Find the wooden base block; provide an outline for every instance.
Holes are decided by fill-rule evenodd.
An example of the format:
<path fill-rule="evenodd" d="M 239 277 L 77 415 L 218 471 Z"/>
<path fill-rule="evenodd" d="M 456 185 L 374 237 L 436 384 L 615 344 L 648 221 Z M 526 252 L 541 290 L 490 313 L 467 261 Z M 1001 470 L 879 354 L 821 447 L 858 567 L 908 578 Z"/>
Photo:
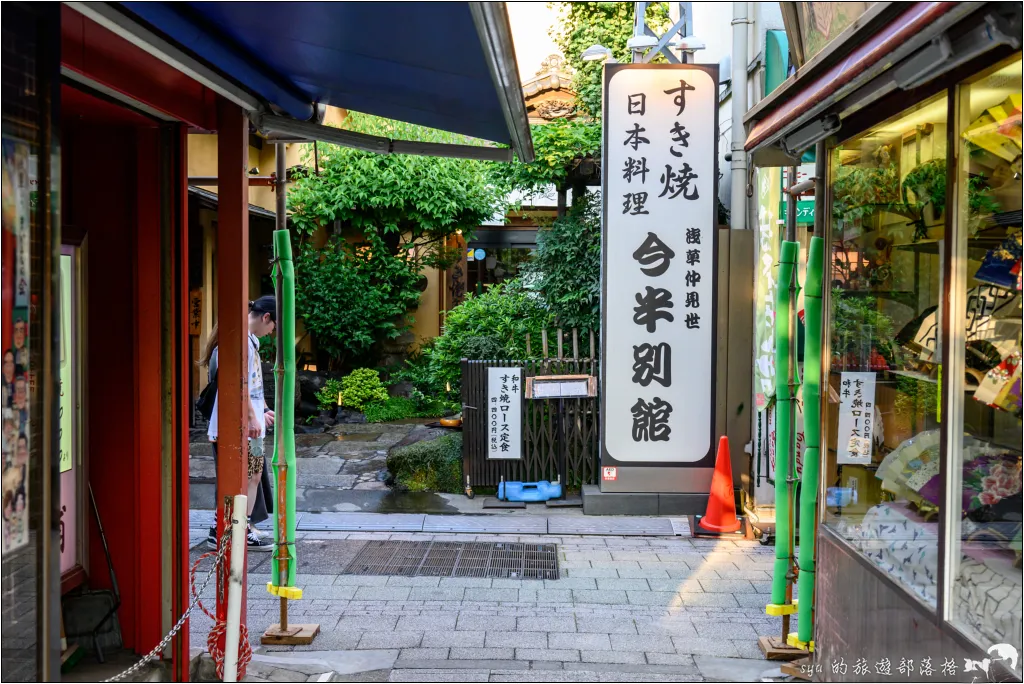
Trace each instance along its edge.
<path fill-rule="evenodd" d="M 794 660 L 780 666 L 780 671 L 784 674 L 801 680 L 808 681 L 812 681 L 813 663 L 813 659 L 809 657 Z"/>
<path fill-rule="evenodd" d="M 767 660 L 780 660 L 791 661 L 806 657 L 808 655 L 806 651 L 789 646 L 784 640 L 779 637 L 767 637 L 763 636 L 758 638 L 758 645 Z"/>
<path fill-rule="evenodd" d="M 287 631 L 282 631 L 279 624 L 272 624 L 261 637 L 261 644 L 268 645 L 309 645 L 320 632 L 320 624 L 289 624 Z"/>

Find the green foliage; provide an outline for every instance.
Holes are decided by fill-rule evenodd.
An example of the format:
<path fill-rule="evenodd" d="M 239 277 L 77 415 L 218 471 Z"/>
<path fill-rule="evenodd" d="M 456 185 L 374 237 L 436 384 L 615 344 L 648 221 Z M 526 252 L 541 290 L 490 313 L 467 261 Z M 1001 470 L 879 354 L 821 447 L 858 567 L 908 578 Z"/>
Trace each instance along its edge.
<path fill-rule="evenodd" d="M 486 359 L 491 358 L 526 359 L 526 335 L 530 333 L 534 342 L 533 349 L 539 349 L 540 330 L 553 324 L 553 315 L 536 293 L 525 290 L 519 280 L 507 283 L 493 286 L 478 296 L 469 294 L 461 304 L 448 312 L 443 334 L 421 352 L 422 360 L 417 362 L 426 366 L 421 375 L 429 375 L 426 385 L 447 399 L 458 398 L 461 386 L 461 358 Z M 495 354 L 496 348 L 489 342 L 482 342 L 479 338 L 489 338 L 500 346 L 500 354 Z"/>
<path fill-rule="evenodd" d="M 833 355 L 839 357 L 849 354 L 859 356 L 864 350 L 877 350 L 887 362 L 892 363 L 896 357 L 896 347 L 894 326 L 892 320 L 878 309 L 877 297 L 851 294 L 840 288 L 832 288 L 832 339 L 831 346 Z M 864 338 L 866 334 L 871 336 L 866 345 Z M 857 359 L 862 363 L 867 364 L 869 359 Z"/>
<path fill-rule="evenodd" d="M 566 328 L 576 327 L 585 330 L 598 330 L 600 325 L 601 223 L 601 203 L 599 194 L 591 193 L 576 204 L 567 216 L 556 219 L 550 227 L 539 229 L 537 237 L 537 251 L 528 271 L 537 278 L 534 286 L 541 292 L 557 323 Z"/>
<path fill-rule="evenodd" d="M 327 380 L 322 388 L 316 394 L 318 408 L 322 411 L 330 410 L 338 405 L 338 396 L 343 390 L 342 381 L 333 378 Z"/>
<path fill-rule="evenodd" d="M 313 335 L 319 351 L 329 357 L 331 367 L 336 369 L 353 362 L 368 362 L 376 345 L 384 340 L 398 338 L 409 326 L 408 311 L 420 302 L 419 273 L 415 265 L 406 259 L 392 255 L 383 242 L 381 235 L 371 231 L 366 235 L 367 247 L 361 248 L 335 236 L 319 249 L 308 242 L 301 244 L 295 261 L 297 314 L 303 318 L 306 329 Z"/>
<path fill-rule="evenodd" d="M 547 124 L 531 126 L 536 160 L 528 165 L 518 161 L 492 165 L 492 176 L 494 184 L 505 191 L 517 190 L 529 194 L 544 191 L 548 186 L 563 187 L 573 170 L 587 157 L 601 159 L 602 129 L 600 123 L 579 119 L 556 119 Z"/>
<path fill-rule="evenodd" d="M 438 399 L 430 399 L 420 402 L 412 398 L 404 397 L 389 397 L 386 401 L 368 403 L 364 406 L 363 411 L 368 423 L 381 423 L 416 418 L 437 418 L 453 414 L 454 410 L 450 402 Z"/>
<path fill-rule="evenodd" d="M 309 172 L 295 180 L 288 194 L 290 216 L 296 237 L 297 312 L 313 336 L 318 349 L 329 357 L 332 369 L 370 360 L 370 355 L 382 341 L 399 337 L 410 326 L 408 311 L 418 304 L 420 274 L 426 266 L 446 267 L 460 257 L 461 250 L 446 246 L 446 239 L 460 230 L 467 236 L 500 207 L 502 196 L 491 180 L 489 163 L 469 160 L 407 155 L 383 155 L 321 143 L 318 147 L 318 173 Z M 350 113 L 343 125 L 347 130 L 397 139 L 443 143 L 472 144 L 471 138 L 362 114 Z M 325 245 L 317 234 L 322 228 L 329 236 Z"/>
<path fill-rule="evenodd" d="M 404 447 L 392 449 L 387 458 L 387 469 L 394 476 L 396 488 L 412 491 L 426 491 L 457 494 L 462 492 L 462 433 L 453 433 L 433 440 L 420 442 Z"/>
<path fill-rule="evenodd" d="M 272 335 L 269 335 L 259 338 L 259 355 L 262 362 L 269 363 L 274 363 L 276 360 L 276 334 Z"/>
<path fill-rule="evenodd" d="M 378 371 L 370 368 L 360 368 L 341 379 L 342 405 L 361 412 L 367 403 L 384 401 L 388 400 L 388 393 L 382 382 Z"/>
<path fill-rule="evenodd" d="M 320 174 L 310 174 L 297 180 L 289 191 L 288 198 L 292 221 L 300 234 L 311 235 L 320 227 L 333 229 L 336 224 L 357 234 L 375 233 L 382 236 L 394 254 L 418 247 L 411 260 L 417 267 L 450 265 L 461 254 L 443 246 L 443 239 L 459 230 L 468 232 L 492 216 L 501 198 L 489 180 L 488 163 L 462 159 L 394 154 L 379 154 L 323 143 L 318 146 Z M 396 139 L 436 143 L 473 144 L 473 140 L 464 136 L 362 114 L 350 113 L 343 124 L 346 130 Z"/>
<path fill-rule="evenodd" d="M 615 59 L 621 62 L 631 62 L 631 55 L 625 44 L 633 33 L 634 4 L 623 2 L 557 2 L 549 4 L 562 10 L 561 18 L 550 31 L 551 36 L 568 62 L 574 70 L 573 87 L 577 95 L 578 109 L 583 113 L 599 119 L 601 112 L 602 90 L 602 63 L 598 61 L 583 61 L 581 56 L 585 49 L 597 43 L 610 49 Z M 671 26 L 668 15 L 666 3 L 649 3 L 646 17 L 647 25 L 660 35 Z M 660 54 L 651 61 L 657 63 L 666 61 Z"/>

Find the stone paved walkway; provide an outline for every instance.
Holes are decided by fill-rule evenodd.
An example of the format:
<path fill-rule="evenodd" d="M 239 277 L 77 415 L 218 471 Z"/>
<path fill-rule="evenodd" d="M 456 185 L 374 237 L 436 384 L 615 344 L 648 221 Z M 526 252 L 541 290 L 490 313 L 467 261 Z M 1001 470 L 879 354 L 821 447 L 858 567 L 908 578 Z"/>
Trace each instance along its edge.
<path fill-rule="evenodd" d="M 339 493 L 355 491 L 385 491 L 386 461 L 388 451 L 397 445 L 435 437 L 446 432 L 415 423 L 402 424 L 343 424 L 332 427 L 329 432 L 301 434 L 296 435 L 297 476 L 296 485 L 296 505 L 298 510 L 334 510 L 339 504 Z M 215 468 L 212 445 L 206 441 L 194 440 L 190 447 L 190 492 L 192 508 L 212 508 L 215 486 Z"/>
<path fill-rule="evenodd" d="M 323 632 L 310 647 L 256 647 L 258 658 L 249 671 L 248 681 L 757 681 L 774 666 L 763 660 L 755 642 L 759 635 L 774 635 L 780 625 L 764 615 L 774 551 L 755 542 L 704 540 L 680 537 L 538 537 L 321 532 L 299 534 L 300 576 L 306 597 L 290 604 L 292 621 L 319 623 Z M 467 578 L 351 576 L 339 574 L 358 548 L 353 540 L 386 539 L 543 542 L 559 544 L 561 579 L 545 581 Z M 278 620 L 278 601 L 266 593 L 269 554 L 250 554 L 249 627 L 254 643 L 265 628 Z M 211 623 L 204 615 L 192 621 L 192 646 L 201 648 Z"/>

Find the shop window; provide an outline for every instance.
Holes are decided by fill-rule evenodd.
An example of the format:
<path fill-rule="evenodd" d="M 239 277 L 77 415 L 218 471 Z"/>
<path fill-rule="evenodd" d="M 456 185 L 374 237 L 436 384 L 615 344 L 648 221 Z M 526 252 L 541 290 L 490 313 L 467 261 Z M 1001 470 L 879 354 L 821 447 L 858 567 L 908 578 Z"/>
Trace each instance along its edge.
<path fill-rule="evenodd" d="M 524 268 L 532 259 L 535 253 L 535 248 L 522 246 L 484 246 L 471 244 L 467 249 L 468 284 L 470 291 L 480 295 L 485 288 L 514 279 L 525 273 Z"/>
<path fill-rule="evenodd" d="M 939 547 L 939 389 L 941 381 L 939 304 L 943 291 L 941 252 L 945 234 L 948 99 L 943 93 L 835 147 L 830 154 L 832 283 L 829 322 L 831 352 L 828 397 L 826 524 L 926 606 L 936 606 Z"/>
<path fill-rule="evenodd" d="M 1021 269 L 1022 151 L 1021 141 L 1022 65 L 1020 57 L 959 88 L 959 165 L 956 189 L 958 240 L 954 263 L 950 345 L 956 345 L 963 353 L 951 356 L 951 368 L 961 368 L 950 388 L 950 434 L 964 434 L 963 441 L 953 445 L 949 488 L 950 516 L 948 616 L 955 625 L 995 659 L 1006 659 L 998 645 L 1006 643 L 1022 653 L 1022 602 L 1021 540 L 1022 536 L 1021 456 L 1022 452 L 1021 349 L 1022 321 Z M 1016 656 L 1005 664 L 1020 676 L 1021 664 Z"/>

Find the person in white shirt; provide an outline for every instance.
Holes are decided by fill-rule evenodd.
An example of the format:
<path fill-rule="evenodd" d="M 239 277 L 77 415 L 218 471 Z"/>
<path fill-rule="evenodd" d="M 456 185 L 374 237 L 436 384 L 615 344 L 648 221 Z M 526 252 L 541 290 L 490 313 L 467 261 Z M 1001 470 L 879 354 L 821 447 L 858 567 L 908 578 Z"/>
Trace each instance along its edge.
<path fill-rule="evenodd" d="M 267 494 L 269 481 L 264 454 L 264 440 L 267 427 L 273 426 L 276 414 L 267 407 L 264 390 L 262 366 L 259 355 L 259 338 L 273 333 L 276 327 L 276 302 L 274 296 L 267 295 L 249 303 L 248 334 L 248 388 L 250 401 L 248 409 L 248 469 L 247 514 L 250 520 L 247 543 L 248 548 L 256 550 L 271 550 L 272 544 L 260 536 L 252 524 L 267 518 L 272 496 Z M 218 361 L 218 330 L 216 325 L 211 333 L 203 363 L 209 366 L 210 381 L 217 375 Z M 220 381 L 218 379 L 218 394 L 214 401 L 213 411 L 209 421 L 208 436 L 213 445 L 216 459 L 218 426 L 218 405 Z M 254 509 L 261 498 L 262 502 L 259 519 L 253 520 Z M 215 529 L 207 540 L 216 546 Z"/>

